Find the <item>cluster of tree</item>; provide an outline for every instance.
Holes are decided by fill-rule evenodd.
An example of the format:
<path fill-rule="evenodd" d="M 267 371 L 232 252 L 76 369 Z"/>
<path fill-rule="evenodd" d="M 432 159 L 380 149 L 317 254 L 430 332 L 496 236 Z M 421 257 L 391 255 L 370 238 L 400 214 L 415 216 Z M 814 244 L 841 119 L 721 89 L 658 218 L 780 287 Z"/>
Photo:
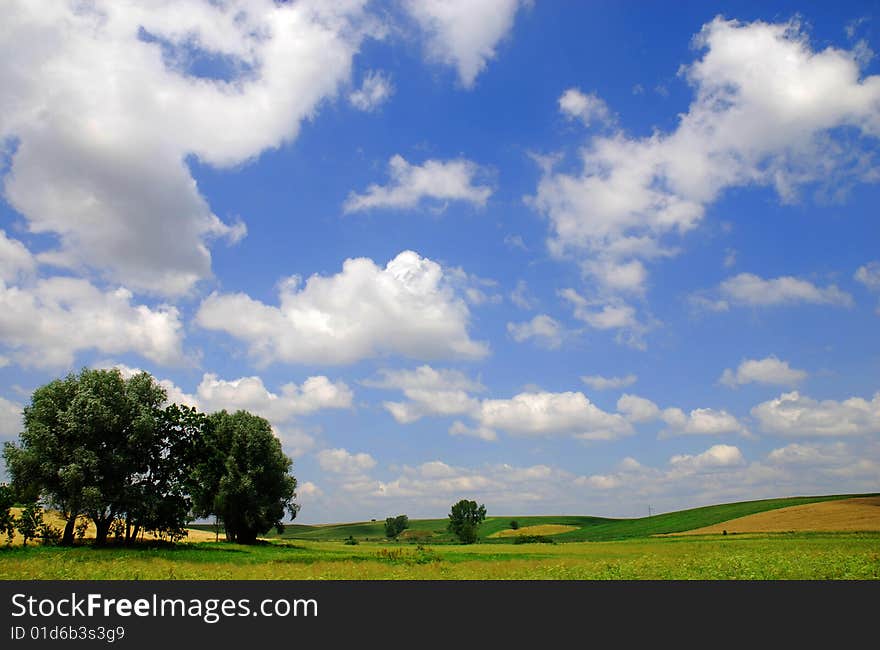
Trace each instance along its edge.
<path fill-rule="evenodd" d="M 477 538 L 477 530 L 480 523 L 486 518 L 486 510 L 485 505 L 477 505 L 476 501 L 462 499 L 451 507 L 451 511 L 449 515 L 448 530 L 454 534 L 463 544 L 470 544 L 476 542 Z"/>
<path fill-rule="evenodd" d="M 113 527 L 115 535 L 129 543 L 145 531 L 173 540 L 184 536 L 187 522 L 212 516 L 224 525 L 228 541 L 251 543 L 274 526 L 281 529 L 285 513 L 295 518 L 299 506 L 294 503 L 296 479 L 289 474 L 292 462 L 284 453 L 267 420 L 244 411 L 204 414 L 187 405 L 167 404 L 167 393 L 146 371 L 125 379 L 117 369 L 101 370 L 86 369 L 38 388 L 23 413 L 24 427 L 17 443 L 6 443 L 3 451 L 11 481 L 12 495 L 19 501 L 46 504 L 59 511 L 65 523 L 60 543 L 73 545 L 78 517 L 87 516 L 96 527 L 96 545 L 104 544 Z"/>
<path fill-rule="evenodd" d="M 387 538 L 391 539 L 395 538 L 409 526 L 408 515 L 399 515 L 396 517 L 388 517 L 385 521 L 385 534 Z"/>

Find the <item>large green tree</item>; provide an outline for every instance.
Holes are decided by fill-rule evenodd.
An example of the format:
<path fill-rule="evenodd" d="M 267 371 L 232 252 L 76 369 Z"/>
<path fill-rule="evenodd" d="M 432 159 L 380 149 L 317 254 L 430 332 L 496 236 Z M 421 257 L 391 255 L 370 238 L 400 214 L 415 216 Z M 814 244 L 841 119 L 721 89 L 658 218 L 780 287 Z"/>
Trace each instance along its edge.
<path fill-rule="evenodd" d="M 243 410 L 230 414 L 224 410 L 208 416 L 197 452 L 199 460 L 193 469 L 193 502 L 198 516 L 216 515 L 223 522 L 228 540 L 245 544 L 254 543 L 258 536 L 275 527 L 281 531 L 286 512 L 293 519 L 300 507 L 294 503 L 296 480 L 290 473 L 292 461 L 283 453 L 280 442 L 275 436 L 268 421 Z"/>
<path fill-rule="evenodd" d="M 476 501 L 462 499 L 451 507 L 451 511 L 449 515 L 448 529 L 463 543 L 467 544 L 474 543 L 477 539 L 477 529 L 479 525 L 486 517 L 486 509 L 484 505 L 477 505 Z"/>
<path fill-rule="evenodd" d="M 165 392 L 147 372 L 124 378 L 118 369 L 104 370 L 83 369 L 80 373 L 50 382 L 35 391 L 23 414 L 24 426 L 17 443 L 6 443 L 4 450 L 7 467 L 17 494 L 25 501 L 45 500 L 60 511 L 66 522 L 62 537 L 62 544 L 73 544 L 76 516 L 86 513 L 96 524 L 96 544 L 104 543 L 114 518 L 125 516 L 130 519 L 138 503 L 139 487 L 157 463 L 168 457 L 168 445 L 162 442 L 168 430 L 163 405 L 167 397 Z"/>

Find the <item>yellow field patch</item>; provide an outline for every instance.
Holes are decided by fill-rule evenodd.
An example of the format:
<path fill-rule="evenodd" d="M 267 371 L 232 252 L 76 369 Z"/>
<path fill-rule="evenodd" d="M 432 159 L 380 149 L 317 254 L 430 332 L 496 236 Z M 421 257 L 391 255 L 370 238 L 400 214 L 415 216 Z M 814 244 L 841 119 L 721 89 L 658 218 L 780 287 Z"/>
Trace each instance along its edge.
<path fill-rule="evenodd" d="M 786 507 L 734 519 L 714 525 L 674 534 L 684 535 L 722 534 L 725 529 L 729 534 L 736 533 L 811 532 L 880 531 L 880 497 L 861 497 L 849 499 L 823 502 Z"/>
<path fill-rule="evenodd" d="M 488 536 L 490 538 L 497 538 L 514 537 L 522 535 L 540 535 L 545 536 L 554 535 L 575 530 L 577 530 L 578 526 L 555 524 L 546 524 L 542 525 L 537 525 L 522 527 L 516 530 L 508 529 L 499 531 Z"/>
<path fill-rule="evenodd" d="M 215 540 L 215 532 L 192 529 L 186 529 L 188 534 L 182 541 L 198 542 Z M 57 511 L 48 510 L 43 512 L 43 521 L 63 531 L 65 525 L 65 521 Z M 94 523 L 89 519 L 89 524 L 85 534 L 85 539 L 94 539 L 96 530 Z M 21 545 L 23 540 L 17 529 L 11 545 Z M 11 508 L 12 513 L 16 518 L 20 515 L 22 508 Z M 5 544 L 7 539 L 5 535 L 0 535 L 0 545 Z M 154 539 L 155 536 L 148 534 L 144 534 L 144 539 Z M 29 544 L 41 543 L 37 540 L 29 542 Z M 224 540 L 224 536 L 221 534 L 219 539 Z"/>

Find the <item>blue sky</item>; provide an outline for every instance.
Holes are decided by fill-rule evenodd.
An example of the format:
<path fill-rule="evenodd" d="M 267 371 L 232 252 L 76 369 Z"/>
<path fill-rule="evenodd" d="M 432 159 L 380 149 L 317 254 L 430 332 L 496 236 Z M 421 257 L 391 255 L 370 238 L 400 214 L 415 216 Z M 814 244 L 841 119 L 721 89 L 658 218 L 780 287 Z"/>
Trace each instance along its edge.
<path fill-rule="evenodd" d="M 294 462 L 304 522 L 443 515 L 458 498 L 477 498 L 493 514 L 574 513 L 631 516 L 722 501 L 811 493 L 877 491 L 880 472 L 880 226 L 877 221 L 880 90 L 878 3 L 699 2 L 657 3 L 442 0 L 250 3 L 191 1 L 165 3 L 8 3 L 0 46 L 2 197 L 0 212 L 0 438 L 16 438 L 21 408 L 40 384 L 82 366 L 148 370 L 168 388 L 169 398 L 208 410 L 244 408 L 268 417 Z"/>

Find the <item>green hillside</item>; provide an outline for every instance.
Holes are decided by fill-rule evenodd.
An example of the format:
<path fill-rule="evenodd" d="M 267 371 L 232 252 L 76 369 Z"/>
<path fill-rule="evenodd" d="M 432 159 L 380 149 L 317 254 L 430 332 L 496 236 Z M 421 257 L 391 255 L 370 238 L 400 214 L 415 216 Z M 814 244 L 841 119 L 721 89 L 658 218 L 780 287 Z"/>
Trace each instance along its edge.
<path fill-rule="evenodd" d="M 576 525 L 579 529 L 552 536 L 558 542 L 591 541 L 603 541 L 644 537 L 659 534 L 681 532 L 719 523 L 743 516 L 790 506 L 871 495 L 825 495 L 769 499 L 708 506 L 635 519 L 616 519 L 586 516 L 489 516 L 478 529 L 481 541 L 487 543 L 510 543 L 511 538 L 487 539 L 493 533 L 507 529 L 511 520 L 516 519 L 521 527 L 551 524 Z M 384 521 L 318 525 L 290 524 L 281 536 L 273 531 L 266 537 L 275 538 L 326 541 L 343 540 L 351 536 L 359 540 L 384 540 Z M 402 541 L 425 541 L 433 544 L 456 541 L 446 530 L 447 519 L 410 520 L 410 526 L 401 537 Z M 198 528 L 213 530 L 210 526 L 192 526 Z"/>

